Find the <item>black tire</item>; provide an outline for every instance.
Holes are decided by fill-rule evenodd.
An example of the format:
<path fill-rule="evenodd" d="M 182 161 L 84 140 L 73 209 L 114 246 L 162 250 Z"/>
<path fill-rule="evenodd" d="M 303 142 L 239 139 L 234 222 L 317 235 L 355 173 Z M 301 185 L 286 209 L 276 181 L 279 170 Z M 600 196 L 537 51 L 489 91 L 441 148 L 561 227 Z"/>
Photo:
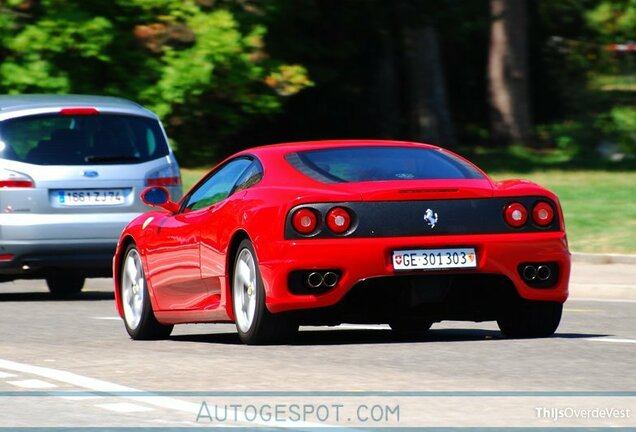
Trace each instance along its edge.
<path fill-rule="evenodd" d="M 507 309 L 497 321 L 499 327 L 501 331 L 505 336 L 513 338 L 535 338 L 551 336 L 555 332 L 559 325 L 561 319 L 563 306 L 562 303 L 553 302 L 533 301 L 519 299 L 508 305 Z"/>
<path fill-rule="evenodd" d="M 118 277 L 120 282 L 120 296 L 124 313 L 124 325 L 130 337 L 134 340 L 154 340 L 167 338 L 175 326 L 162 324 L 158 322 L 153 312 L 140 255 L 134 243 L 126 248 Z M 134 268 L 128 267 L 134 264 Z"/>
<path fill-rule="evenodd" d="M 64 272 L 57 271 L 47 275 L 46 282 L 49 290 L 54 296 L 65 297 L 74 296 L 81 292 L 85 283 L 85 277 L 81 274 L 72 271 Z"/>
<path fill-rule="evenodd" d="M 298 324 L 284 314 L 273 314 L 268 311 L 265 300 L 265 292 L 257 259 L 252 243 L 245 238 L 239 245 L 234 261 L 232 280 L 232 301 L 237 331 L 242 342 L 249 345 L 257 345 L 283 343 L 291 340 L 298 331 Z"/>
<path fill-rule="evenodd" d="M 420 337 L 425 335 L 431 327 L 433 323 L 432 321 L 426 319 L 416 318 L 398 318 L 400 319 L 395 319 L 388 323 L 391 329 L 396 335 L 403 337 Z"/>

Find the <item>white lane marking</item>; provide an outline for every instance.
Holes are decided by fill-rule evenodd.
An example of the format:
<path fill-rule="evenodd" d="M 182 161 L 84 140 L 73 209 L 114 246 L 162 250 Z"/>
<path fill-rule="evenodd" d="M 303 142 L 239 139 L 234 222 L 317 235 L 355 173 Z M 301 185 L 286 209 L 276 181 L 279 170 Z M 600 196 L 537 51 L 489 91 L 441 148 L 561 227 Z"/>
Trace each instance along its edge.
<path fill-rule="evenodd" d="M 346 329 L 372 330 L 378 330 L 391 329 L 387 324 L 341 324 L 335 327 L 317 326 L 301 326 L 301 329 L 308 330 L 323 330 Z"/>
<path fill-rule="evenodd" d="M 100 399 L 103 397 L 102 396 L 91 394 L 85 394 L 87 395 L 73 396 L 59 396 L 63 399 L 69 400 L 72 401 L 79 401 L 93 399 Z"/>
<path fill-rule="evenodd" d="M 632 339 L 612 338 L 586 338 L 585 340 L 597 342 L 619 343 L 629 343 L 636 344 L 636 339 Z"/>
<path fill-rule="evenodd" d="M 112 411 L 119 413 L 129 413 L 144 412 L 153 411 L 153 408 L 143 406 L 125 402 L 120 403 L 98 404 L 95 406 Z"/>
<path fill-rule="evenodd" d="M 12 381 L 7 381 L 7 383 L 21 388 L 38 389 L 54 388 L 58 386 L 57 385 L 44 381 L 36 379 L 26 379 L 28 380 Z"/>
<path fill-rule="evenodd" d="M 129 392 L 140 393 L 143 395 L 137 396 L 118 396 L 124 399 L 140 402 L 160 408 L 171 409 L 184 412 L 191 414 L 195 418 L 201 413 L 202 403 L 196 403 L 188 402 L 173 398 L 164 396 L 159 396 L 153 393 L 121 385 L 106 381 L 88 377 L 65 371 L 37 366 L 0 359 L 0 369 L 2 369 L 31 374 L 90 390 L 98 392 L 111 393 L 122 393 Z M 257 421 L 250 421 L 250 426 L 256 425 L 277 426 L 285 426 L 285 423 L 273 421 Z M 295 422 L 293 426 L 299 427 L 313 428 L 324 426 L 324 424 L 308 422 Z M 238 409 L 237 414 L 245 419 L 245 414 Z M 227 426 L 229 425 L 217 424 L 215 426 Z"/>
<path fill-rule="evenodd" d="M 604 311 L 601 309 L 597 309 L 577 308 L 573 308 L 567 307 L 563 309 L 563 312 L 582 313 L 596 313 Z"/>
<path fill-rule="evenodd" d="M 138 396 L 124 396 L 124 398 L 135 401 L 141 402 L 161 408 L 168 408 L 197 415 L 201 404 L 191 403 L 168 397 L 156 396 L 152 393 L 121 385 L 60 370 L 19 363 L 2 359 L 0 359 L 0 369 L 15 371 L 35 375 L 97 392 L 112 393 L 120 393 L 130 392 L 141 393 L 144 395 Z"/>
<path fill-rule="evenodd" d="M 121 320 L 121 318 L 117 316 L 118 317 L 112 317 L 108 316 L 110 317 L 91 317 L 92 319 L 101 320 L 117 320 L 117 321 Z"/>
<path fill-rule="evenodd" d="M 600 291 L 607 289 L 632 289 L 636 288 L 636 285 L 632 284 L 616 284 L 610 283 L 602 285 L 597 283 L 570 283 L 570 288 L 577 288 L 577 287 L 590 289 L 594 288 Z"/>
<path fill-rule="evenodd" d="M 636 299 L 615 299 L 597 298 L 575 297 L 570 297 L 567 301 L 567 302 L 576 301 L 597 302 L 610 303 L 636 303 Z"/>
<path fill-rule="evenodd" d="M 2 372 L 0 372 L 0 379 L 7 378 L 15 377 L 16 375 L 14 374 Z"/>

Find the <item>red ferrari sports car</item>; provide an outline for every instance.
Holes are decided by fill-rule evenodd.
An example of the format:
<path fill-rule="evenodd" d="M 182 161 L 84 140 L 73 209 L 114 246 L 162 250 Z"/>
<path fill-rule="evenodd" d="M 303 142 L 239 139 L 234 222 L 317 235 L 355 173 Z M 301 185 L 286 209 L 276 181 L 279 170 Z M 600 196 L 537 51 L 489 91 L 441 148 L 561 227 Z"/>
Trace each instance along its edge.
<path fill-rule="evenodd" d="M 167 338 L 176 323 L 235 322 L 240 339 L 247 344 L 284 342 L 297 332 L 299 325 L 336 325 L 342 323 L 387 323 L 398 333 L 426 332 L 434 322 L 445 320 L 497 321 L 502 333 L 511 337 L 546 337 L 556 332 L 568 291 L 570 258 L 561 207 L 555 194 L 527 180 L 494 181 L 470 162 L 451 152 L 432 145 L 406 142 L 357 140 L 290 143 L 254 148 L 235 154 L 211 170 L 178 203 L 171 201 L 167 189 L 153 186 L 142 192 L 143 201 L 159 208 L 134 219 L 122 232 L 114 259 L 116 306 L 132 339 Z"/>

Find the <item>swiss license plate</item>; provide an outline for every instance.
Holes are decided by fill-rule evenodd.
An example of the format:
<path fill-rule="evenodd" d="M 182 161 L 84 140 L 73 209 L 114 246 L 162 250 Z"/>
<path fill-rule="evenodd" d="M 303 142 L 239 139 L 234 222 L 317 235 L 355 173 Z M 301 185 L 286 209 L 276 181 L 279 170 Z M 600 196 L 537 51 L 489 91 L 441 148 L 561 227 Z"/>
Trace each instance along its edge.
<path fill-rule="evenodd" d="M 394 270 L 432 270 L 466 268 L 477 268 L 477 256 L 474 248 L 450 248 L 448 249 L 425 249 L 403 250 L 393 251 L 392 258 L 392 262 Z"/>
<path fill-rule="evenodd" d="M 56 191 L 58 203 L 63 206 L 89 206 L 112 205 L 117 205 L 125 203 L 124 189 L 87 189 L 85 190 L 64 190 Z"/>

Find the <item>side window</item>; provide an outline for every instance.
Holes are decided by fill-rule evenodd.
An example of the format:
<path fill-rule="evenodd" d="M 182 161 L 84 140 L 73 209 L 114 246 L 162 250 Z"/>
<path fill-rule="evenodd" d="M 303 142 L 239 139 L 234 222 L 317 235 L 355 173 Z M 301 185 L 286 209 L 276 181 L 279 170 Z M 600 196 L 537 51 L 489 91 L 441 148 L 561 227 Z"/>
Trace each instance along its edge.
<path fill-rule="evenodd" d="M 251 163 L 252 165 L 252 160 L 245 158 L 241 158 L 229 162 L 215 172 L 190 195 L 187 200 L 184 209 L 185 211 L 196 210 L 210 206 L 228 197 L 233 190 L 236 183 Z"/>
<path fill-rule="evenodd" d="M 242 190 L 247 189 L 256 184 L 262 179 L 263 175 L 263 170 L 262 166 L 258 160 L 254 160 L 252 164 L 242 175 L 240 179 L 239 179 L 233 192 L 237 192 Z"/>

